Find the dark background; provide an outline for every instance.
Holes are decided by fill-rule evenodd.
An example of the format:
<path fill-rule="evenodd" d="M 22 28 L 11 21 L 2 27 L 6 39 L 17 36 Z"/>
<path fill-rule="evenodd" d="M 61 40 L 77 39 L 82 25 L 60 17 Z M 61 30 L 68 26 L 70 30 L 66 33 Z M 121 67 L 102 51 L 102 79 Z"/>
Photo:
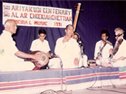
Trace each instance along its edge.
<path fill-rule="evenodd" d="M 2 20 L 2 3 L 3 1 L 6 2 L 22 4 L 33 5 L 48 6 L 61 8 L 65 8 L 72 9 L 73 13 L 73 18 L 74 18 L 76 10 L 75 9 L 76 4 L 80 2 L 82 4 L 80 13 L 77 26 L 76 31 L 77 32 L 79 33 L 84 44 L 85 52 L 88 55 L 89 59 L 92 59 L 94 54 L 94 50 L 95 44 L 99 39 L 100 41 L 100 33 L 102 29 L 107 29 L 110 33 L 110 37 L 109 39 L 114 45 L 115 41 L 114 34 L 114 30 L 116 27 L 120 27 L 126 30 L 126 2 L 124 1 L 89 1 L 75 0 L 77 1 L 71 0 L 12 0 L 14 1 L 8 0 L 4 0 L 0 1 L 0 33 L 1 33 L 3 29 Z M 37 34 L 40 27 L 35 27 L 19 26 L 17 30 L 18 31 L 16 35 L 14 37 L 15 40 L 19 49 L 20 50 L 25 52 L 29 52 L 29 51 L 31 44 L 32 41 L 37 38 Z M 48 28 L 44 27 L 47 31 L 47 39 L 51 48 L 52 52 L 54 50 L 56 39 L 64 35 L 64 28 L 58 29 L 60 28 Z M 126 39 L 126 36 L 125 37 Z M 9 45 L 8 46 L 9 48 Z"/>

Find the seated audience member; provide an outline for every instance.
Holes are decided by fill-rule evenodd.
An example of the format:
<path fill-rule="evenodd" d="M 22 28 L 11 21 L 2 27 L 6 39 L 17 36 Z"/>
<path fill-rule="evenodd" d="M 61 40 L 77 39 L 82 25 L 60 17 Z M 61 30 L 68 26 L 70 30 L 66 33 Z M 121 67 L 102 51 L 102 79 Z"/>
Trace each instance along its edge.
<path fill-rule="evenodd" d="M 30 62 L 24 62 L 22 58 L 26 59 L 25 58 L 33 59 L 37 61 L 41 60 L 40 59 L 40 57 L 41 56 L 37 55 L 28 54 L 18 50 L 18 48 L 16 46 L 15 42 L 12 37 L 12 35 L 16 33 L 17 25 L 15 20 L 8 19 L 8 21 L 7 19 L 4 25 L 4 29 L 1 35 L 0 36 L 0 71 L 17 71 L 32 70 L 34 68 L 34 64 Z"/>
<path fill-rule="evenodd" d="M 111 42 L 108 41 L 109 35 L 109 34 L 107 30 L 102 30 L 101 33 L 101 40 L 96 43 L 95 47 L 94 58 L 96 61 L 97 65 L 103 66 L 108 67 L 106 66 L 111 66 L 111 64 L 109 62 L 110 51 L 111 51 L 113 47 Z"/>
<path fill-rule="evenodd" d="M 115 34 L 116 42 L 112 52 L 112 56 L 113 66 L 116 67 L 121 67 L 126 66 L 126 51 L 125 53 L 126 49 L 126 40 L 124 38 L 124 30 L 121 28 L 115 28 L 114 32 L 115 30 Z"/>
<path fill-rule="evenodd" d="M 76 40 L 72 38 L 74 31 L 74 27 L 71 25 L 67 25 L 65 29 L 65 36 L 64 36 L 60 38 L 56 41 L 55 52 L 56 55 L 60 58 L 63 65 L 63 68 L 74 68 L 79 67 L 80 52 L 80 49 Z"/>
<path fill-rule="evenodd" d="M 88 57 L 87 56 L 84 52 L 83 49 L 84 51 L 83 46 L 83 44 L 81 40 L 80 39 L 80 35 L 78 33 L 74 32 L 73 39 L 75 39 L 77 41 L 78 45 L 80 48 L 80 58 L 79 67 L 88 67 L 88 63 L 87 60 L 88 62 Z"/>

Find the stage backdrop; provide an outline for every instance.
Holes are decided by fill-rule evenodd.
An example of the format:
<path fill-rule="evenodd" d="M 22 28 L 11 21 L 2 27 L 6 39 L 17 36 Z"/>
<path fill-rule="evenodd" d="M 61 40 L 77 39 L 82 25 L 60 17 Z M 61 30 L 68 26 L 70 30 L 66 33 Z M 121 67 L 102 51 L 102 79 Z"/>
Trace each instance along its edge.
<path fill-rule="evenodd" d="M 1 33 L 3 29 L 2 20 L 2 1 L 9 3 L 25 4 L 29 5 L 44 6 L 61 8 L 72 9 L 72 13 L 73 17 L 71 18 L 75 18 L 74 17 L 76 10 L 75 10 L 77 2 L 82 3 L 80 14 L 78 21 L 76 32 L 78 32 L 80 35 L 83 42 L 85 53 L 88 55 L 89 59 L 92 59 L 94 54 L 94 50 L 95 44 L 99 39 L 100 41 L 100 31 L 103 29 L 108 29 L 110 33 L 110 39 L 109 39 L 114 45 L 115 40 L 114 35 L 114 30 L 116 27 L 120 27 L 124 28 L 125 31 L 126 29 L 126 7 L 125 9 L 126 2 L 121 2 L 113 1 L 115 2 L 105 1 L 95 1 L 93 2 L 89 1 L 85 1 L 79 0 L 81 1 L 76 1 L 68 0 L 70 1 L 64 0 L 19 0 L 21 1 L 13 0 L 4 0 L 0 1 L 0 15 L 1 13 L 0 20 L 0 33 Z M 30 46 L 31 46 L 31 42 L 35 39 L 38 38 L 38 30 L 42 27 L 28 26 L 19 26 L 17 30 L 18 31 L 17 34 L 13 36 L 17 44 L 18 49 L 25 52 L 29 52 Z M 47 37 L 46 37 L 48 41 L 52 51 L 54 51 L 55 44 L 57 39 L 58 38 L 64 35 L 64 28 L 57 28 L 43 27 L 46 29 L 47 33 Z"/>

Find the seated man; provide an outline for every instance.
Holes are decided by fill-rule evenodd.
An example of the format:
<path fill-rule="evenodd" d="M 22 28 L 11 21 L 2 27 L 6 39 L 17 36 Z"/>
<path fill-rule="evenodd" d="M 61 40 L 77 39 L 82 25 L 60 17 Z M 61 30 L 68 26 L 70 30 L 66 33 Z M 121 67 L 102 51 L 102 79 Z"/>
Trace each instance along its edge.
<path fill-rule="evenodd" d="M 109 34 L 107 30 L 102 30 L 101 33 L 101 40 L 96 43 L 95 47 L 94 58 L 96 61 L 97 65 L 103 66 L 107 67 L 108 66 L 112 66 L 109 64 L 109 60 L 110 52 L 112 49 L 113 48 L 112 43 L 107 40 L 109 38 Z"/>
<path fill-rule="evenodd" d="M 47 40 L 45 39 L 46 37 L 46 31 L 44 29 L 40 29 L 38 33 L 39 35 L 38 36 L 40 37 L 32 42 L 30 50 L 33 51 L 40 51 L 44 53 L 42 54 L 46 54 L 48 58 L 50 58 L 48 63 L 44 66 L 41 68 L 43 69 L 47 68 L 47 64 L 49 68 L 60 68 L 60 62 L 59 58 L 51 58 L 52 53 L 51 53 L 49 44 Z M 46 64 L 46 61 L 45 62 Z"/>
<path fill-rule="evenodd" d="M 31 46 L 30 50 L 33 51 L 40 51 L 44 53 L 42 54 L 46 54 L 49 59 L 50 55 L 49 53 L 50 49 L 48 41 L 44 38 L 46 38 L 46 31 L 45 30 L 41 28 L 42 29 L 39 29 L 38 33 L 38 37 L 40 37 L 34 40 L 33 41 L 31 45 Z M 48 64 L 46 64 L 46 65 L 42 67 L 42 69 L 46 69 Z M 35 67 L 35 69 L 36 69 L 36 68 Z"/>
<path fill-rule="evenodd" d="M 112 52 L 113 58 L 112 59 L 114 68 L 115 67 L 121 67 L 126 66 L 126 51 L 125 53 L 126 49 L 126 40 L 122 37 L 124 37 L 124 30 L 120 28 L 117 28 L 113 31 L 115 31 L 116 41 L 115 45 Z"/>
<path fill-rule="evenodd" d="M 16 20 L 7 20 L 4 25 L 4 29 L 1 35 L 0 36 L 0 71 L 17 71 L 28 70 L 32 70 L 34 68 L 34 64 L 30 62 L 24 62 L 22 58 L 28 58 L 33 59 L 37 61 L 41 60 L 40 59 L 40 56 L 38 55 L 33 55 L 22 52 L 18 50 L 16 46 L 15 41 L 13 41 L 12 35 L 16 33 L 17 25 L 15 21 Z"/>
<path fill-rule="evenodd" d="M 79 67 L 80 52 L 80 49 L 76 40 L 72 38 L 74 31 L 74 29 L 72 25 L 67 25 L 65 29 L 65 36 L 60 38 L 56 41 L 55 52 L 56 55 L 60 58 L 63 65 L 63 68 L 74 68 Z"/>
<path fill-rule="evenodd" d="M 88 63 L 87 60 L 88 62 L 88 57 L 87 56 L 84 52 L 83 49 L 84 51 L 82 41 L 80 39 L 80 35 L 78 33 L 74 32 L 73 39 L 75 39 L 77 41 L 78 45 L 80 48 L 80 58 L 79 67 L 88 67 Z"/>
<path fill-rule="evenodd" d="M 46 31 L 44 29 L 40 29 L 38 33 L 38 37 L 40 37 L 32 42 L 30 50 L 33 51 L 40 51 L 44 52 L 48 54 L 50 50 L 49 44 L 47 40 L 45 40 L 46 36 Z"/>

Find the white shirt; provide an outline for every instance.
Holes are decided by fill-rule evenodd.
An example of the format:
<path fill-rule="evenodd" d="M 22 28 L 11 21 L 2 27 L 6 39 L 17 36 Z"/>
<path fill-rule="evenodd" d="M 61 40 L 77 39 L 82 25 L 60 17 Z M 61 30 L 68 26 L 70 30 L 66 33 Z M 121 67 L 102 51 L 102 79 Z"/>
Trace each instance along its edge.
<path fill-rule="evenodd" d="M 3 31 L 3 32 L 0 37 L 0 51 L 3 51 L 0 53 L 0 57 L 3 57 L 2 60 L 3 58 L 5 62 L 6 62 L 10 61 L 8 62 L 16 62 L 21 60 L 22 62 L 22 59 L 18 58 L 15 54 L 18 50 L 16 46 L 15 45 L 15 40 L 14 42 L 11 34 L 11 33 L 7 31 Z M 4 58 L 6 58 L 5 60 Z"/>
<path fill-rule="evenodd" d="M 73 68 L 78 67 L 74 65 L 74 59 L 77 58 L 79 59 L 80 57 L 80 49 L 77 42 L 76 41 L 76 40 L 71 38 L 69 41 L 65 42 L 63 42 L 64 37 L 60 38 L 59 38 L 56 43 L 55 50 L 55 54 L 59 56 L 61 59 L 63 64 L 63 68 Z"/>
<path fill-rule="evenodd" d="M 118 51 L 117 52 L 114 56 L 113 59 L 119 59 L 121 57 L 126 57 L 126 40 L 124 38 L 123 41 L 119 47 Z M 119 60 L 113 64 L 115 65 L 113 66 L 117 67 L 126 66 L 126 59 L 124 60 Z"/>
<path fill-rule="evenodd" d="M 110 43 L 109 40 L 108 42 L 105 46 L 102 51 L 102 58 L 107 59 L 109 57 L 110 53 L 110 49 L 114 48 L 113 47 Z M 100 51 L 100 50 L 104 45 L 102 41 L 103 40 L 101 40 L 97 42 L 95 46 L 94 59 L 96 59 L 98 55 L 98 54 Z"/>
<path fill-rule="evenodd" d="M 50 49 L 49 44 L 47 40 L 42 41 L 39 39 L 37 39 L 32 42 L 30 50 L 33 51 L 38 51 L 36 50 L 41 51 L 47 53 L 51 50 Z"/>
<path fill-rule="evenodd" d="M 16 56 L 15 54 L 18 50 L 16 46 L 14 41 L 13 40 L 11 33 L 7 31 L 3 31 L 3 32 L 0 37 L 0 71 L 19 71 L 28 70 L 32 70 L 34 66 L 31 62 L 24 62 L 24 60 Z"/>

